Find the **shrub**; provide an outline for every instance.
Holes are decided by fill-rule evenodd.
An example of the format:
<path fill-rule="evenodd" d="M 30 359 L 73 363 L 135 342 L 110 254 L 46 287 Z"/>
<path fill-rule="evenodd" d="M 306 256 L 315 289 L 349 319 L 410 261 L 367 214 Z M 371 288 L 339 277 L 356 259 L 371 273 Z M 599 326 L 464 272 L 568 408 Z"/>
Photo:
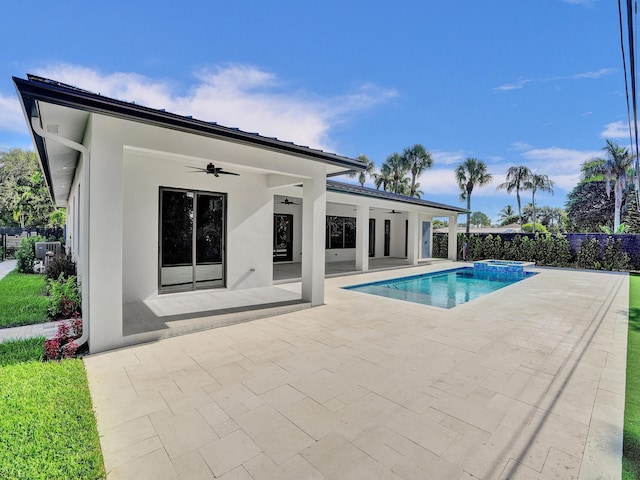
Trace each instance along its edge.
<path fill-rule="evenodd" d="M 81 294 L 79 285 L 75 276 L 73 275 L 65 279 L 63 274 L 61 273 L 57 280 L 51 279 L 47 281 L 49 297 L 48 314 L 51 319 L 68 318 L 75 314 L 79 314 L 81 310 Z"/>
<path fill-rule="evenodd" d="M 622 252 L 621 245 L 621 241 L 612 237 L 608 237 L 606 242 L 602 259 L 602 268 L 606 270 L 612 270 L 617 271 L 624 270 L 628 270 L 630 266 L 630 257 L 626 252 Z"/>
<path fill-rule="evenodd" d="M 578 268 L 599 270 L 601 266 L 600 260 L 601 256 L 601 247 L 598 238 L 584 239 L 581 243 L 578 251 L 576 263 Z"/>
<path fill-rule="evenodd" d="M 49 260 L 46 270 L 46 279 L 59 279 L 62 275 L 64 279 L 68 278 L 76 275 L 76 265 L 69 255 L 58 255 Z"/>
<path fill-rule="evenodd" d="M 49 339 L 44 342 L 44 355 L 47 360 L 59 360 L 65 358 L 69 358 L 76 355 L 79 345 L 74 341 L 82 336 L 82 320 L 76 312 L 70 321 L 66 322 L 61 322 L 58 326 L 57 334 L 53 338 Z"/>
<path fill-rule="evenodd" d="M 15 254 L 17 261 L 17 270 L 22 273 L 34 273 L 33 269 L 36 257 L 35 254 L 35 242 L 45 241 L 45 238 L 40 236 L 34 236 L 30 237 L 26 237 L 21 240 L 19 247 Z"/>
<path fill-rule="evenodd" d="M 547 227 L 542 224 L 536 222 L 536 233 L 545 233 L 543 234 L 549 233 Z M 532 233 L 533 231 L 533 224 L 531 223 L 527 223 L 522 225 L 522 231 L 525 233 Z"/>
<path fill-rule="evenodd" d="M 498 255 L 494 247 L 493 237 L 490 233 L 482 240 L 483 254 L 486 259 L 497 259 Z"/>
<path fill-rule="evenodd" d="M 443 234 L 437 233 L 433 235 L 433 241 L 432 254 L 434 258 L 447 258 L 448 250 L 448 234 Z"/>

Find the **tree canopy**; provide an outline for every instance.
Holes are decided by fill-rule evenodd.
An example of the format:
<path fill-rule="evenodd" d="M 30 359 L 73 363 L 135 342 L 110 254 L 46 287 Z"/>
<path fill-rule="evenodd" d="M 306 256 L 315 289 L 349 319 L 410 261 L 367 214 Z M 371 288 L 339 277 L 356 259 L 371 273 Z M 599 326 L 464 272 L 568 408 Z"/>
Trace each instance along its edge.
<path fill-rule="evenodd" d="M 502 189 L 506 190 L 509 194 L 515 191 L 518 205 L 518 215 L 520 226 L 522 226 L 522 211 L 520 193 L 521 191 L 526 189 L 526 181 L 527 183 L 532 175 L 531 169 L 523 165 L 509 167 L 507 171 L 506 182 L 499 184 L 496 188 L 497 190 Z"/>
<path fill-rule="evenodd" d="M 570 231 L 588 233 L 601 231 L 600 226 L 606 226 L 613 229 L 613 222 L 615 206 L 613 197 L 609 197 L 607 194 L 604 180 L 595 180 L 593 181 L 581 180 L 567 196 L 566 209 L 568 220 L 568 227 Z"/>
<path fill-rule="evenodd" d="M 461 192 L 460 197 L 462 201 L 466 200 L 468 211 L 471 207 L 471 195 L 476 185 L 481 187 L 487 185 L 492 181 L 493 177 L 487 170 L 486 164 L 481 160 L 474 158 L 468 158 L 456 167 L 455 172 L 456 181 Z M 470 228 L 470 212 L 467 215 L 467 224 L 466 233 L 469 234 Z"/>
<path fill-rule="evenodd" d="M 0 226 L 15 227 L 30 227 L 45 226 L 50 223 L 50 215 L 54 209 L 34 152 L 15 148 L 5 152 L 0 152 Z"/>
<path fill-rule="evenodd" d="M 614 193 L 614 226 L 613 231 L 617 230 L 620 224 L 621 211 L 627 185 L 628 177 L 632 176 L 631 168 L 632 168 L 633 159 L 627 149 L 618 145 L 610 140 L 606 140 L 606 146 L 602 149 L 606 154 L 605 158 L 597 158 L 584 163 L 582 167 L 583 177 L 586 180 L 604 180 L 605 189 L 607 196 L 610 196 L 612 186 Z"/>
<path fill-rule="evenodd" d="M 472 225 L 486 227 L 491 226 L 491 221 L 489 217 L 485 214 L 482 212 L 478 211 L 471 213 L 470 221 Z"/>

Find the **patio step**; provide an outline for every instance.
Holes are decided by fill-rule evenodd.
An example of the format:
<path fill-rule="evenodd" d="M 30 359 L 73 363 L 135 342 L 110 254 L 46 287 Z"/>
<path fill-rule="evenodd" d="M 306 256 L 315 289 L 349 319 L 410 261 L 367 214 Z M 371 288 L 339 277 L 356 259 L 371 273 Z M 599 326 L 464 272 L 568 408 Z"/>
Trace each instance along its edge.
<path fill-rule="evenodd" d="M 211 315 L 196 318 L 178 319 L 167 318 L 162 329 L 152 330 L 123 336 L 123 345 L 131 345 L 158 340 L 221 327 L 285 314 L 310 308 L 310 302 L 300 300 L 298 301 L 280 302 L 233 309 L 225 309 Z"/>

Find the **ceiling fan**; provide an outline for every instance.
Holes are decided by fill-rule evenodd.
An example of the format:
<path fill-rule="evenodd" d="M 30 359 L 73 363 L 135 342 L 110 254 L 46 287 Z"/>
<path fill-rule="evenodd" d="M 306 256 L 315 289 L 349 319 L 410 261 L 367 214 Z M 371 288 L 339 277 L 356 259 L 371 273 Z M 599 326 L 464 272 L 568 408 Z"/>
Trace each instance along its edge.
<path fill-rule="evenodd" d="M 399 211 L 395 211 L 395 209 L 392 209 L 392 211 L 388 212 L 385 213 L 392 214 L 399 214 L 403 213 Z"/>
<path fill-rule="evenodd" d="M 285 197 L 284 201 L 279 202 L 282 204 L 289 205 L 299 205 L 298 203 L 291 201 L 286 197 Z"/>
<path fill-rule="evenodd" d="M 217 167 L 212 163 L 208 163 L 206 167 L 207 168 L 203 168 L 190 166 L 188 167 L 200 172 L 204 172 L 208 174 L 211 174 L 218 178 L 220 174 L 228 175 L 232 175 L 239 176 L 239 174 L 232 172 L 226 171 L 221 167 Z"/>

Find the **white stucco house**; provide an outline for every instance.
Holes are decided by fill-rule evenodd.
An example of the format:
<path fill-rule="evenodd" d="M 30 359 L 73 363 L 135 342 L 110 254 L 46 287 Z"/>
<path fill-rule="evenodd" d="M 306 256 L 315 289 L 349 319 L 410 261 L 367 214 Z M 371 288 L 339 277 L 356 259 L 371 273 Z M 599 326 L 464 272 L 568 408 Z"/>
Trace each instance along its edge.
<path fill-rule="evenodd" d="M 111 98 L 40 77 L 30 76 L 13 79 L 50 193 L 56 205 L 67 209 L 66 248 L 76 261 L 82 288 L 84 335 L 93 353 L 153 338 L 127 334 L 126 324 L 136 326 L 135 305 L 149 305 L 163 297 L 184 305 L 197 302 L 208 315 L 229 295 L 245 292 L 247 300 L 263 288 L 273 287 L 274 264 L 301 263 L 299 299 L 313 306 L 323 304 L 326 262 L 354 261 L 356 271 L 368 271 L 370 258 L 401 257 L 411 266 L 431 256 L 431 222 L 434 217 L 447 217 L 450 225 L 449 258 L 456 259 L 456 218 L 464 209 L 339 182 L 327 178 L 364 168 L 358 160 Z M 194 296 L 199 292 L 216 292 L 210 296 Z"/>

